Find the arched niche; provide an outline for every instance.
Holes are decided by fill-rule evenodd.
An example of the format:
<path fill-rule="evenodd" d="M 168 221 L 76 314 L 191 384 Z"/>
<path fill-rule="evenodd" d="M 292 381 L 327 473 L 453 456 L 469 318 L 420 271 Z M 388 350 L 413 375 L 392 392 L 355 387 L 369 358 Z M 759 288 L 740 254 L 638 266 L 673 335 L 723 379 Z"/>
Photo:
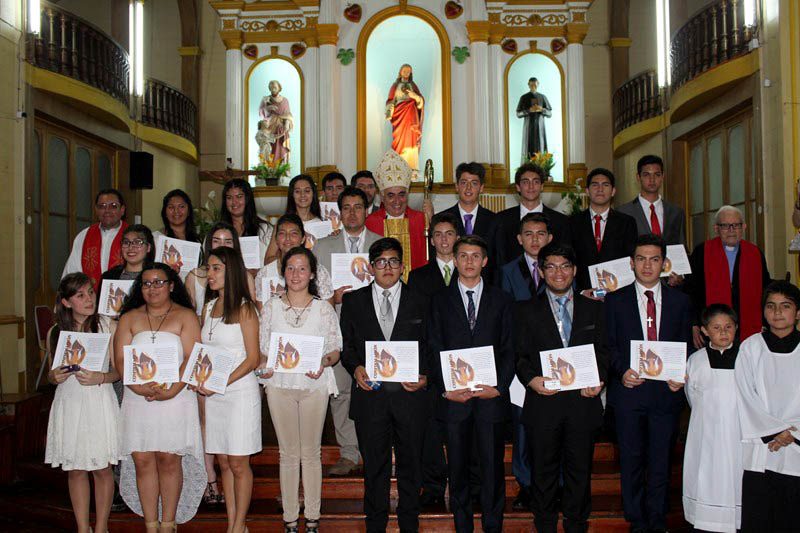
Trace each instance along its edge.
<path fill-rule="evenodd" d="M 380 11 L 366 22 L 359 36 L 357 46 L 357 168 L 374 170 L 385 151 L 391 149 L 392 127 L 385 117 L 385 103 L 402 64 L 409 63 L 413 69 L 413 78 L 425 100 L 419 161 L 419 172 L 421 177 L 425 161 L 430 158 L 434 164 L 436 181 L 452 181 L 452 155 L 449 39 L 445 28 L 435 16 L 426 10 L 412 6 L 395 6 Z"/>
<path fill-rule="evenodd" d="M 304 128 L 303 111 L 304 85 L 302 73 L 298 65 L 289 58 L 274 54 L 259 59 L 250 66 L 245 77 L 245 149 L 244 160 L 248 169 L 259 164 L 259 148 L 256 138 L 260 119 L 259 108 L 264 97 L 270 94 L 268 87 L 270 81 L 277 80 L 282 86 L 280 94 L 288 100 L 291 113 L 293 117 L 293 128 L 290 134 L 290 144 L 289 161 L 290 165 L 289 176 L 302 173 L 304 168 L 304 147 L 303 142 Z"/>
<path fill-rule="evenodd" d="M 550 173 L 554 182 L 564 182 L 567 175 L 568 162 L 567 137 L 567 106 L 564 71 L 559 61 L 551 53 L 540 50 L 528 50 L 515 55 L 506 66 L 504 77 L 505 89 L 506 140 L 506 164 L 511 174 L 522 163 L 524 118 L 519 118 L 516 112 L 521 96 L 529 92 L 528 81 L 532 76 L 539 80 L 538 91 L 546 96 L 552 108 L 552 116 L 544 119 L 547 142 L 547 151 L 553 154 L 555 165 Z"/>

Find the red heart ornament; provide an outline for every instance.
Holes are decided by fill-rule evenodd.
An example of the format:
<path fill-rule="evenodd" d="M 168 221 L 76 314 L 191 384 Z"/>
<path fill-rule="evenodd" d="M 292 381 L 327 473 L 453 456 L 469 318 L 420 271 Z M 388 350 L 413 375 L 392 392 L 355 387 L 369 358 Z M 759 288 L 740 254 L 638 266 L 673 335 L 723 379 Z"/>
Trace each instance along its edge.
<path fill-rule="evenodd" d="M 566 47 L 566 42 L 561 39 L 553 39 L 551 42 L 551 52 L 555 55 L 563 51 Z"/>
<path fill-rule="evenodd" d="M 346 7 L 343 13 L 344 17 L 349 21 L 353 23 L 357 23 L 360 22 L 362 15 L 362 7 L 358 4 L 351 4 L 347 7 Z"/>
<path fill-rule="evenodd" d="M 448 19 L 454 19 L 460 16 L 463 12 L 463 7 L 459 4 L 453 0 L 449 0 L 444 6 L 444 10 L 445 14 Z"/>
<path fill-rule="evenodd" d="M 290 50 L 291 56 L 295 59 L 299 58 L 305 54 L 306 50 L 306 46 L 300 43 L 296 43 L 291 45 Z"/>
<path fill-rule="evenodd" d="M 501 49 L 505 52 L 512 55 L 516 54 L 518 50 L 517 43 L 514 39 L 505 39 L 501 44 Z"/>

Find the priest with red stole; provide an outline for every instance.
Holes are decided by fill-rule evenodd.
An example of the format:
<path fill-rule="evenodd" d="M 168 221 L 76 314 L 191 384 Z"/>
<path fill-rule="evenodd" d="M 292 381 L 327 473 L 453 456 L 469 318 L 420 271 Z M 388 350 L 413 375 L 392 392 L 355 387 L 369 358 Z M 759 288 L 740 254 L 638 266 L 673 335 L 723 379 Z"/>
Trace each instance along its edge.
<path fill-rule="evenodd" d="M 706 344 L 699 327 L 698 317 L 704 308 L 715 303 L 727 304 L 737 312 L 740 321 L 739 330 L 740 341 L 762 330 L 762 308 L 761 303 L 763 290 L 771 281 L 765 258 L 761 250 L 754 244 L 742 239 L 747 228 L 742 212 L 736 207 L 726 205 L 720 208 L 715 215 L 714 226 L 717 237 L 702 243 L 695 248 L 690 258 L 692 272 L 689 288 L 695 314 L 693 330 L 694 343 L 697 350 Z"/>
<path fill-rule="evenodd" d="M 367 229 L 385 237 L 393 237 L 401 243 L 403 250 L 403 260 L 406 267 L 405 273 L 427 264 L 427 243 L 425 235 L 425 216 L 423 212 L 414 210 L 408 207 L 412 171 L 408 164 L 394 150 L 389 150 L 384 155 L 375 174 L 383 203 L 382 207 L 368 216 L 366 220 Z"/>
<path fill-rule="evenodd" d="M 72 250 L 64 267 L 62 278 L 73 272 L 83 272 L 93 280 L 95 292 L 99 291 L 99 283 L 103 272 L 122 263 L 121 244 L 122 237 L 127 224 L 123 219 L 125 212 L 125 204 L 121 193 L 115 189 L 103 189 L 97 195 L 95 201 L 95 214 L 99 221 L 78 233 L 73 242 Z"/>

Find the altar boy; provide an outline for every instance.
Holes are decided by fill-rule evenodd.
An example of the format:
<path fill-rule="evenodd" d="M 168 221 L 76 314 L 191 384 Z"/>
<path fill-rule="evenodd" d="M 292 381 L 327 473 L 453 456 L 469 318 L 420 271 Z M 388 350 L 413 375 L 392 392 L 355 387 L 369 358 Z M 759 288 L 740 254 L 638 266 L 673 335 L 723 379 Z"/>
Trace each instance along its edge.
<path fill-rule="evenodd" d="M 753 335 L 742 342 L 735 370 L 743 447 L 742 515 L 741 528 L 742 533 L 769 531 L 774 532 L 798 531 L 800 527 L 797 511 L 800 506 L 800 391 L 800 335 L 796 325 L 800 317 L 800 289 L 786 281 L 775 281 L 766 287 L 763 297 L 763 314 L 769 327 L 767 331 Z"/>

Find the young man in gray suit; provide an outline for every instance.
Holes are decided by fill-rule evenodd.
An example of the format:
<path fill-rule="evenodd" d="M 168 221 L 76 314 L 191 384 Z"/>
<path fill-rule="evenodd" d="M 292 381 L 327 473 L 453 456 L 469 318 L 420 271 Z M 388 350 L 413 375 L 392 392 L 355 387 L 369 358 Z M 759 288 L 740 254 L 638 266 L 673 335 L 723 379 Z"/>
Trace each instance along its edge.
<path fill-rule="evenodd" d="M 367 253 L 371 245 L 382 237 L 368 230 L 365 226 L 368 202 L 367 195 L 359 188 L 348 186 L 340 194 L 337 201 L 340 212 L 343 229 L 338 235 L 333 235 L 319 240 L 314 247 L 314 252 L 319 262 L 331 272 L 331 253 Z M 345 476 L 355 470 L 360 460 L 360 456 L 357 437 L 354 424 L 349 415 L 352 378 L 342 364 L 337 364 L 334 369 L 339 396 L 330 398 L 330 404 L 337 441 L 340 447 L 340 460 L 330 468 L 327 475 L 336 476 Z M 337 312 L 341 308 L 342 294 L 351 288 L 346 286 L 336 290 L 334 296 Z"/>

